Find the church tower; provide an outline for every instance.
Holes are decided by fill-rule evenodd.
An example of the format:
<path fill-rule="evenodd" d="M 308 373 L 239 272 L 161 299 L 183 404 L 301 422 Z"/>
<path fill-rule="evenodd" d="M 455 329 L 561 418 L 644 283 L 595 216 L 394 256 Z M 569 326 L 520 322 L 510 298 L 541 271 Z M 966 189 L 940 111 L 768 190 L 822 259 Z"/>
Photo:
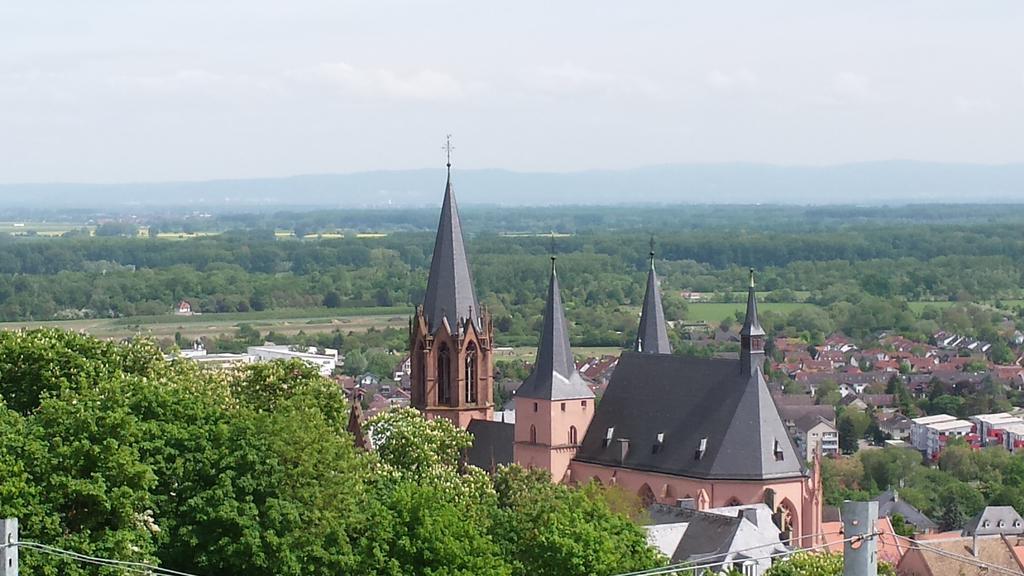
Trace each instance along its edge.
<path fill-rule="evenodd" d="M 743 374 L 749 376 L 754 374 L 758 368 L 763 366 L 765 358 L 765 332 L 759 323 L 754 282 L 754 271 L 751 267 L 750 271 L 747 306 L 745 320 L 740 333 L 741 345 L 740 357 L 741 361 L 741 370 Z"/>
<path fill-rule="evenodd" d="M 671 345 L 669 341 L 662 304 L 660 290 L 654 264 L 653 238 L 650 256 L 650 267 L 634 351 L 643 353 L 672 354 Z"/>
<path fill-rule="evenodd" d="M 562 304 L 554 257 L 552 257 L 550 279 L 542 333 L 533 371 L 516 392 L 515 406 L 516 418 L 514 433 L 514 461 L 521 466 L 548 469 L 555 483 L 565 480 L 570 462 L 577 452 L 594 412 L 594 395 L 576 369 L 570 345 L 568 328 Z"/>
<path fill-rule="evenodd" d="M 464 430 L 473 419 L 489 420 L 493 414 L 492 323 L 489 314 L 480 307 L 476 299 L 465 250 L 460 220 L 451 182 L 451 163 L 449 157 L 447 181 L 424 300 L 410 320 L 411 403 L 429 418 L 445 417 Z"/>

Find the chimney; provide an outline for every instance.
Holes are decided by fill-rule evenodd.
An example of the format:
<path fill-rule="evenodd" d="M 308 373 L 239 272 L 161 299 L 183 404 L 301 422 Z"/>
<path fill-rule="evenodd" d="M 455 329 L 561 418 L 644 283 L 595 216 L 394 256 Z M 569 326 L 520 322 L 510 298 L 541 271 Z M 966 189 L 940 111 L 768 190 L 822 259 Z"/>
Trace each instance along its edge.
<path fill-rule="evenodd" d="M 978 536 L 975 531 L 972 538 L 972 555 L 977 559 L 980 555 L 978 544 Z"/>

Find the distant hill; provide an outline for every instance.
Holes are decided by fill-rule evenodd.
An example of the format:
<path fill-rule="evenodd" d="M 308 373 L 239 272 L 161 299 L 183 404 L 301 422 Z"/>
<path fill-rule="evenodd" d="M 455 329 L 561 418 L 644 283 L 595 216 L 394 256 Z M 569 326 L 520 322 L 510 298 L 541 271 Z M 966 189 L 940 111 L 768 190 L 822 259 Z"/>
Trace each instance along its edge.
<path fill-rule="evenodd" d="M 563 173 L 457 169 L 454 180 L 460 203 L 514 205 L 675 203 L 876 204 L 1024 202 L 1024 164 L 988 165 L 886 161 L 816 167 L 749 164 L 688 164 L 655 166 L 623 170 L 600 170 Z M 364 207 L 436 205 L 444 185 L 444 170 L 424 169 L 250 179 L 178 182 L 103 184 L 0 184 L 0 200 L 9 207 L 118 208 L 133 206 L 191 206 L 215 209 L 252 209 L 260 206 L 321 207 Z"/>

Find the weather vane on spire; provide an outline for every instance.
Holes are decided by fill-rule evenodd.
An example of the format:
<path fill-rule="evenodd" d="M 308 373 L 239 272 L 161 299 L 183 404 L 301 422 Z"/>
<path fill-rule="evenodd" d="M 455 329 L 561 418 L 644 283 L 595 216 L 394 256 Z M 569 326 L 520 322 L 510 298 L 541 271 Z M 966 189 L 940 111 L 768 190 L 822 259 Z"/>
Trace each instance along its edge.
<path fill-rule="evenodd" d="M 754 278 L 755 272 L 753 267 L 752 266 L 749 270 L 749 274 L 750 288 L 754 288 L 755 284 L 755 282 Z"/>
<path fill-rule="evenodd" d="M 451 138 L 451 133 L 446 135 L 445 143 L 442 147 L 442 149 L 446 154 L 446 166 L 450 171 L 451 165 L 451 156 L 454 149 L 452 145 Z"/>

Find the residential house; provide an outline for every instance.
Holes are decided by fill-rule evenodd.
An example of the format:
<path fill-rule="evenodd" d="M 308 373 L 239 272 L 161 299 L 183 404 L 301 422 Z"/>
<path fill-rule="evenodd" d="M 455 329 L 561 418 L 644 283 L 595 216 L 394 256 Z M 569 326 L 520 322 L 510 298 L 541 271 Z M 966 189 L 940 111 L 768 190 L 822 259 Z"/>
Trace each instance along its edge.
<path fill-rule="evenodd" d="M 974 426 L 971 422 L 958 419 L 952 416 L 941 414 L 913 419 L 910 433 L 911 443 L 915 448 L 924 453 L 927 459 L 932 460 L 938 457 L 950 437 L 967 437 L 973 432 Z"/>
<path fill-rule="evenodd" d="M 939 529 L 937 524 L 916 508 L 900 498 L 897 490 L 887 490 L 875 497 L 874 501 L 878 502 L 878 513 L 880 518 L 885 517 L 891 519 L 896 515 L 901 516 L 904 522 L 913 526 L 915 534 L 923 534 L 932 533 Z"/>
<path fill-rule="evenodd" d="M 998 573 L 1021 573 L 1024 568 L 1017 550 L 1016 538 L 999 535 L 988 536 L 931 539 L 910 546 L 896 567 L 897 574 L 901 576 L 991 576 Z"/>
<path fill-rule="evenodd" d="M 904 440 L 910 437 L 910 433 L 912 425 L 912 420 L 898 412 L 887 417 L 879 419 L 878 424 L 880 430 L 889 435 L 892 439 L 899 440 Z"/>
<path fill-rule="evenodd" d="M 793 432 L 794 439 L 801 456 L 808 462 L 813 460 L 815 452 L 820 448 L 822 455 L 833 457 L 839 455 L 839 434 L 834 422 L 815 414 L 808 414 L 794 421 Z"/>
<path fill-rule="evenodd" d="M 1024 518 L 1011 506 L 987 506 L 978 514 L 966 523 L 962 531 L 962 536 L 1012 535 L 1017 536 L 1024 535 Z"/>
<path fill-rule="evenodd" d="M 981 414 L 969 417 L 969 419 L 975 426 L 975 430 L 980 437 L 983 446 L 992 444 L 999 445 L 1005 445 L 1004 433 L 999 430 L 1005 430 L 1004 426 L 1012 424 L 1024 424 L 1024 420 L 1016 416 L 1006 413 L 994 413 L 992 414 Z"/>

